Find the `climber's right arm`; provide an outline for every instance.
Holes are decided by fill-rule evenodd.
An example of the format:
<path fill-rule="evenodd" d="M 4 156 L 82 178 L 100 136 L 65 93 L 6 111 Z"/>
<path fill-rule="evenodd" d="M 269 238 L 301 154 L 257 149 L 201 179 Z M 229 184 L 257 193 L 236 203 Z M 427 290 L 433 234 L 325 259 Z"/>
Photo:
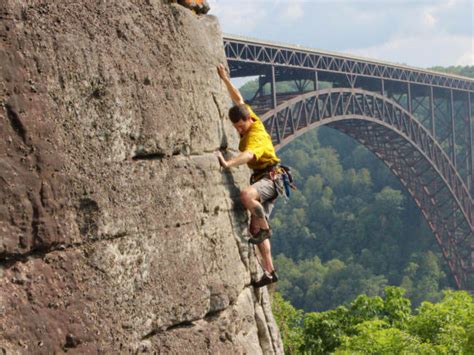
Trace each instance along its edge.
<path fill-rule="evenodd" d="M 253 159 L 254 159 L 254 155 L 253 153 L 249 151 L 245 151 L 238 154 L 237 156 L 226 161 L 222 154 L 222 152 L 216 150 L 215 154 L 217 157 L 221 166 L 224 168 L 228 168 L 237 166 L 245 164 L 249 162 Z"/>
<path fill-rule="evenodd" d="M 245 103 L 243 98 L 238 89 L 233 85 L 223 64 L 219 64 L 217 68 L 218 73 L 220 77 L 223 81 L 226 86 L 226 87 L 231 98 L 235 105 L 240 105 Z"/>

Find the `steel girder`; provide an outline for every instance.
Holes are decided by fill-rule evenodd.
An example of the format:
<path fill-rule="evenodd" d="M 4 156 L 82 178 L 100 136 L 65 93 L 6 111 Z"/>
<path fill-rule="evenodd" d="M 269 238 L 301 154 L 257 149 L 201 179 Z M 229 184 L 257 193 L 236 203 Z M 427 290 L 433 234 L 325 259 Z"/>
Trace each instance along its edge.
<path fill-rule="evenodd" d="M 458 76 L 438 73 L 433 71 L 418 69 L 402 65 L 375 61 L 369 59 L 312 49 L 269 42 L 229 35 L 224 35 L 224 47 L 227 59 L 231 67 L 231 77 L 242 77 L 262 74 L 261 66 L 279 66 L 279 67 L 345 74 L 351 84 L 355 81 L 356 77 L 367 77 L 429 85 L 436 87 L 474 91 L 474 81 Z"/>
<path fill-rule="evenodd" d="M 357 88 L 379 93 L 397 102 L 421 122 L 433 135 L 446 153 L 473 195 L 474 190 L 473 180 L 474 153 L 472 107 L 474 80 L 453 75 L 442 74 L 425 70 L 332 53 L 298 47 L 271 43 L 231 36 L 226 36 L 224 42 L 232 77 L 251 75 L 259 75 L 259 89 L 252 100 L 263 102 L 263 86 L 270 83 L 272 100 L 266 109 L 272 109 L 296 93 L 277 94 L 275 89 L 277 83 L 281 81 L 297 82 L 299 94 L 306 90 L 308 82 L 313 82 L 314 90 L 320 89 L 320 82 L 327 86 Z"/>
<path fill-rule="evenodd" d="M 413 198 L 434 234 L 436 240 L 448 265 L 457 287 L 472 287 L 471 281 L 468 280 L 470 272 L 470 260 L 469 243 L 469 228 L 458 228 L 455 217 L 456 209 L 450 204 L 452 200 L 444 183 L 424 158 L 417 151 L 405 146 L 406 142 L 384 126 L 374 126 L 367 123 L 367 127 L 361 128 L 365 125 L 358 122 L 354 126 L 353 121 L 346 120 L 327 125 L 346 133 L 364 145 L 383 161 L 398 178 Z M 392 137 L 389 145 L 384 141 L 388 137 Z"/>
<path fill-rule="evenodd" d="M 282 147 L 313 127 L 326 124 L 344 132 L 353 137 L 372 151 L 383 161 L 400 180 L 421 210 L 439 245 L 457 286 L 461 288 L 473 288 L 474 219 L 473 202 L 469 191 L 450 158 L 433 136 L 413 115 L 393 100 L 377 93 L 359 89 L 338 88 L 310 92 L 290 99 L 262 116 L 265 125 L 272 138 L 277 149 Z"/>

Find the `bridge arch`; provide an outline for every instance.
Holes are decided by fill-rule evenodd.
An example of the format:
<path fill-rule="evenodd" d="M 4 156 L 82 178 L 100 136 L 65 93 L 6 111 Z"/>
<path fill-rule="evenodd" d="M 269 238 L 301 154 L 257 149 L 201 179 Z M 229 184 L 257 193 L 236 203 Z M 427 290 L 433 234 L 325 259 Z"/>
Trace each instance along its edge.
<path fill-rule="evenodd" d="M 387 97 L 377 93 L 360 89 L 348 88 L 334 88 L 309 92 L 293 98 L 262 115 L 262 120 L 271 136 L 277 150 L 288 144 L 300 135 L 315 127 L 326 125 L 343 132 L 360 142 L 381 159 L 400 180 L 417 204 L 433 233 L 451 272 L 456 285 L 460 288 L 472 288 L 472 278 L 474 246 L 472 242 L 474 227 L 473 202 L 468 189 L 450 159 L 436 140 L 424 126 L 411 114 L 396 102 Z"/>

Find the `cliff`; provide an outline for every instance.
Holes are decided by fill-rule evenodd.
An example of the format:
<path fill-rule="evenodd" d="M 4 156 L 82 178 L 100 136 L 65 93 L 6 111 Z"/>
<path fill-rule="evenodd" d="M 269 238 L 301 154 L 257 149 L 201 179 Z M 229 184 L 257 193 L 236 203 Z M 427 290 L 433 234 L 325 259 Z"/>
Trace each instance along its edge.
<path fill-rule="evenodd" d="M 3 0 L 0 5 L 0 103 L 0 252 L 1 256 L 0 347 L 4 353 L 49 353 L 67 351 L 79 353 L 282 353 L 282 345 L 271 313 L 267 291 L 249 288 L 251 275 L 258 271 L 254 253 L 245 240 L 247 215 L 238 202 L 239 188 L 247 184 L 248 174 L 246 167 L 227 172 L 220 170 L 213 151 L 222 146 L 237 147 L 238 138 L 226 115 L 230 102 L 216 72 L 216 64 L 225 62 L 220 30 L 216 19 L 211 16 L 199 16 L 180 6 L 163 0 L 71 1 Z"/>

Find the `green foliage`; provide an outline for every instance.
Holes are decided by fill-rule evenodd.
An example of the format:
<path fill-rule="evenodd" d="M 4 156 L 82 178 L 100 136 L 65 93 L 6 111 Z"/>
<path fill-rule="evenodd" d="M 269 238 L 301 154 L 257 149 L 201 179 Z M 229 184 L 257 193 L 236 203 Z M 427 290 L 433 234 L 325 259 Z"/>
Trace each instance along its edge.
<path fill-rule="evenodd" d="M 341 346 L 336 349 L 335 354 L 352 354 L 356 353 L 365 354 L 389 354 L 412 353 L 419 353 L 422 349 L 418 340 L 409 334 L 397 328 L 390 328 L 386 322 L 381 320 L 373 320 L 358 324 L 355 328 L 357 335 L 352 337 L 347 336 L 343 336 L 341 340 Z M 427 352 L 428 348 L 423 348 L 423 352 Z"/>
<path fill-rule="evenodd" d="M 385 287 L 385 297 L 360 295 L 347 307 L 342 306 L 323 312 L 300 313 L 290 306 L 289 310 L 281 312 L 290 315 L 285 318 L 278 315 L 279 322 L 283 322 L 280 329 L 291 330 L 291 334 L 298 334 L 292 343 L 291 351 L 286 347 L 287 352 L 319 354 L 333 353 L 338 354 L 406 354 L 411 353 L 446 354 L 450 353 L 471 354 L 473 349 L 474 331 L 474 305 L 472 297 L 466 291 L 446 291 L 444 299 L 437 303 L 424 302 L 416 313 L 412 314 L 409 300 L 404 297 L 405 290 L 397 287 Z M 285 303 L 281 298 L 277 298 L 276 304 Z"/>
<path fill-rule="evenodd" d="M 278 289 L 285 298 L 292 300 L 292 304 L 299 308 L 304 308 L 306 300 L 311 298 L 314 291 L 321 284 L 328 273 L 329 267 L 322 264 L 318 257 L 314 257 L 313 259 L 306 259 L 297 263 L 281 254 L 274 259 L 279 266 L 279 273 L 282 280 L 279 284 Z"/>
<path fill-rule="evenodd" d="M 276 91 L 278 94 L 283 93 L 301 93 L 315 90 L 314 89 L 314 85 L 312 81 L 306 80 L 298 80 L 294 81 L 285 81 L 276 83 Z M 240 87 L 239 89 L 245 101 L 249 101 L 253 99 L 259 88 L 259 80 L 257 77 L 256 79 L 250 80 Z M 271 83 L 266 83 L 263 87 L 261 94 L 264 95 L 271 95 Z M 319 81 L 319 89 L 330 88 L 332 85 L 332 83 Z"/>
<path fill-rule="evenodd" d="M 373 297 L 369 297 L 366 295 L 359 295 L 351 304 L 350 308 L 351 314 L 351 323 L 357 324 L 376 318 L 384 316 L 385 305 L 384 301 L 381 297 L 377 296 Z"/>
<path fill-rule="evenodd" d="M 333 310 L 319 313 L 314 312 L 306 314 L 304 318 L 304 325 L 303 329 L 304 339 L 304 344 L 301 350 L 305 352 L 321 354 L 331 352 L 341 344 L 341 339 L 346 333 L 349 327 L 348 320 L 348 312 L 347 308 L 340 306 Z"/>
<path fill-rule="evenodd" d="M 305 259 L 296 262 L 280 253 L 275 259 L 275 263 L 279 266 L 279 273 L 282 280 L 278 283 L 278 289 L 285 298 L 290 299 L 293 305 L 298 308 L 309 309 L 317 309 L 322 310 L 331 308 L 335 298 L 342 303 L 349 304 L 360 293 L 364 292 L 372 296 L 382 294 L 387 282 L 385 278 L 370 273 L 358 264 L 349 263 L 348 265 L 337 259 L 333 259 L 323 264 L 319 258 Z"/>
<path fill-rule="evenodd" d="M 244 99 L 248 101 L 252 99 L 256 93 L 259 88 L 259 82 L 258 77 L 257 79 L 251 80 L 246 83 L 239 88 L 240 92 Z M 298 86 L 297 86 L 296 82 L 291 81 L 289 82 L 277 82 L 276 87 L 277 93 L 281 93 L 298 92 L 299 90 Z M 271 92 L 271 87 L 270 82 L 264 85 L 262 93 L 264 95 L 269 95 Z"/>
<path fill-rule="evenodd" d="M 406 291 L 400 287 L 385 287 L 385 296 L 384 309 L 385 318 L 389 323 L 390 325 L 395 326 L 401 329 L 404 329 L 411 316 L 411 303 L 409 299 L 403 297 Z"/>
<path fill-rule="evenodd" d="M 401 284 L 407 291 L 407 295 L 412 299 L 413 303 L 419 305 L 424 300 L 439 301 L 442 297 L 442 292 L 440 291 L 438 286 L 441 280 L 445 279 L 446 275 L 441 269 L 439 259 L 431 250 L 424 253 L 416 253 L 412 254 L 411 262 L 409 262 L 403 271 L 404 276 Z"/>
<path fill-rule="evenodd" d="M 251 100 L 254 95 L 258 89 L 258 79 L 254 80 L 249 81 L 239 88 L 239 90 L 243 98 L 247 101 Z"/>
<path fill-rule="evenodd" d="M 352 263 L 339 270 L 328 273 L 324 283 L 321 286 L 319 290 L 315 293 L 318 297 L 319 302 L 315 304 L 318 309 L 327 309 L 331 308 L 335 297 L 342 304 L 347 304 L 355 298 L 359 294 L 365 292 L 373 296 L 381 294 L 386 283 L 386 279 L 382 277 L 373 274 L 365 269 L 359 264 Z"/>
<path fill-rule="evenodd" d="M 472 327 L 474 323 L 474 307 L 473 298 L 466 291 L 446 291 L 443 300 L 436 304 L 429 302 L 423 302 L 419 308 L 417 317 L 413 318 L 409 325 L 410 332 L 418 336 L 422 341 L 445 347 L 448 352 L 459 352 L 468 347 L 470 341 L 472 342 Z"/>
<path fill-rule="evenodd" d="M 464 347 L 464 350 L 466 354 L 473 354 L 474 352 L 474 321 L 471 321 L 471 323 L 467 328 L 467 340 Z"/>
<path fill-rule="evenodd" d="M 444 67 L 436 66 L 429 69 L 440 72 L 453 74 L 467 77 L 474 78 L 474 66 L 456 66 Z"/>
<path fill-rule="evenodd" d="M 285 350 L 285 353 L 293 354 L 295 351 L 303 346 L 302 321 L 304 311 L 295 309 L 289 302 L 284 300 L 278 292 L 274 292 L 272 299 L 272 311 L 281 334 Z"/>
<path fill-rule="evenodd" d="M 293 193 L 288 204 L 277 203 L 271 223 L 275 236 L 272 241 L 274 252 L 294 261 L 282 264 L 283 258 L 277 258 L 276 264 L 284 281 L 279 285 L 281 293 L 296 306 L 308 311 L 330 309 L 342 304 L 349 304 L 358 294 L 365 293 L 371 296 L 382 295 L 384 287 L 388 285 L 404 286 L 415 307 L 425 300 L 437 301 L 441 298 L 440 288 L 449 286 L 438 247 L 421 214 L 411 198 L 392 174 L 373 154 L 346 136 L 332 129 L 323 127 L 309 132 L 282 150 L 280 154 L 284 163 L 292 166 L 299 190 Z M 319 276 L 306 280 L 309 274 L 301 271 L 305 260 L 313 262 L 316 254 L 322 267 L 317 268 Z M 327 263 L 333 260 L 340 262 L 343 266 L 337 270 L 328 270 Z"/>
<path fill-rule="evenodd" d="M 315 353 L 322 353 L 333 352 L 337 348 L 341 351 L 362 351 L 373 348 L 364 346 L 373 346 L 382 349 L 387 346 L 388 341 L 394 340 L 412 341 L 401 331 L 406 327 L 406 323 L 411 317 L 410 301 L 403 297 L 404 290 L 394 287 L 385 287 L 385 300 L 378 296 L 372 297 L 365 295 L 359 295 L 348 307 L 340 306 L 333 310 L 323 312 L 306 314 L 304 321 L 304 351 Z M 373 337 L 373 333 L 379 333 L 378 337 Z M 389 330 L 393 327 L 397 330 Z"/>

